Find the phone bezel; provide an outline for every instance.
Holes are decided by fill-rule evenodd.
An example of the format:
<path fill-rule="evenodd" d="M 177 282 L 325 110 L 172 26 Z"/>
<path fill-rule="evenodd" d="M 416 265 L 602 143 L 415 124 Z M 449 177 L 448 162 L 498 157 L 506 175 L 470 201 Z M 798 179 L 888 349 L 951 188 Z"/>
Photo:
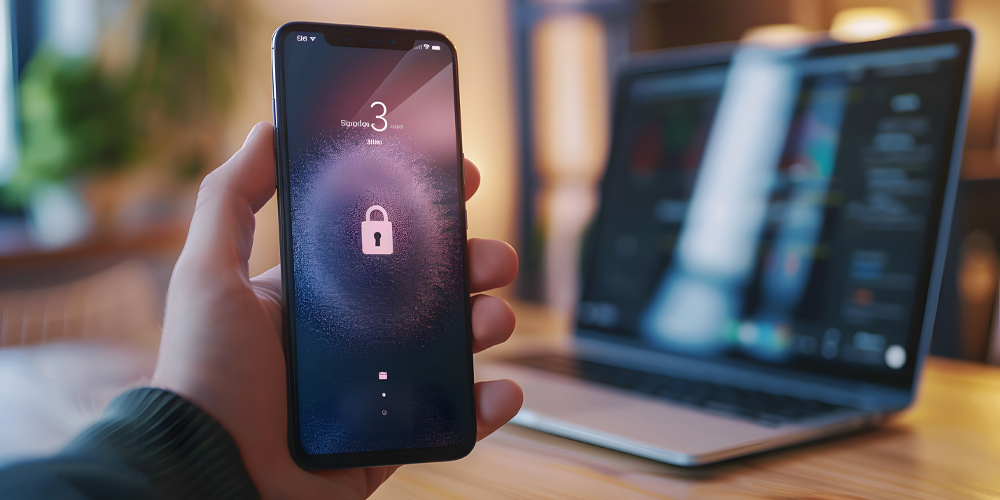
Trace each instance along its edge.
<path fill-rule="evenodd" d="M 301 22 L 289 22 L 278 28 L 272 38 L 272 77 L 275 163 L 279 213 L 280 255 L 282 267 L 282 295 L 285 306 L 283 312 L 288 402 L 288 433 L 289 451 L 293 459 L 302 468 L 312 470 L 381 466 L 452 460 L 462 458 L 470 453 L 476 443 L 476 424 L 472 345 L 471 303 L 469 285 L 464 168 L 458 83 L 457 52 L 451 41 L 440 33 L 428 31 Z M 287 35 L 296 31 L 317 32 L 323 34 L 329 45 L 377 49 L 410 50 L 417 39 L 440 42 L 450 48 L 453 60 L 454 99 L 456 126 L 456 159 L 461 220 L 460 227 L 462 244 L 467 356 L 467 376 L 470 402 L 468 415 L 471 431 L 463 443 L 454 446 L 317 455 L 305 453 L 299 438 L 297 361 L 294 325 L 294 303 L 291 292 L 295 284 L 291 263 L 292 253 L 290 228 L 289 169 L 287 151 L 287 129 L 284 99 L 284 42 Z"/>

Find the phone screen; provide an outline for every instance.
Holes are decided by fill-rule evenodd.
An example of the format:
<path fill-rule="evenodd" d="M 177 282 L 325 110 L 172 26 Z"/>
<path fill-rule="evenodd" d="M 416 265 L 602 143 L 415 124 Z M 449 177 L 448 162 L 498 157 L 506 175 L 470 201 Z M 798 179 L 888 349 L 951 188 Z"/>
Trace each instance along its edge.
<path fill-rule="evenodd" d="M 298 438 L 305 454 L 318 455 L 459 446 L 475 434 L 466 287 L 463 182 L 456 102 L 455 59 L 450 45 L 437 41 L 410 40 L 405 49 L 333 45 L 319 32 L 289 31 L 284 34 L 281 67 L 284 81 L 278 109 L 283 109 L 287 176 L 286 254 L 283 262 L 292 266 L 289 312 L 294 364 Z"/>

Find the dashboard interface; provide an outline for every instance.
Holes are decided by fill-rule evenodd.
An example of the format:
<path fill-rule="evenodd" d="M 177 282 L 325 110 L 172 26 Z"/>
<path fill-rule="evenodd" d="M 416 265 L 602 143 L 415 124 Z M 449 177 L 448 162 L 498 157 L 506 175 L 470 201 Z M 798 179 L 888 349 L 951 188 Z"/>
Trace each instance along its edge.
<path fill-rule="evenodd" d="M 730 63 L 641 74 L 629 79 L 604 187 L 602 211 L 593 230 L 592 256 L 577 320 L 581 332 L 693 356 L 762 362 L 907 386 L 917 350 L 916 337 L 924 301 L 946 170 L 949 165 L 967 56 L 959 44 L 939 43 L 850 53 L 763 56 L 740 48 Z"/>
<path fill-rule="evenodd" d="M 475 432 L 465 276 L 462 184 L 455 89 L 455 57 L 449 44 L 420 40 L 405 48 L 377 48 L 335 45 L 319 32 L 288 31 L 283 42 L 284 103 L 288 169 L 288 218 L 292 269 L 291 318 L 296 366 L 299 441 L 306 454 L 316 455 L 446 447 L 467 444 Z"/>

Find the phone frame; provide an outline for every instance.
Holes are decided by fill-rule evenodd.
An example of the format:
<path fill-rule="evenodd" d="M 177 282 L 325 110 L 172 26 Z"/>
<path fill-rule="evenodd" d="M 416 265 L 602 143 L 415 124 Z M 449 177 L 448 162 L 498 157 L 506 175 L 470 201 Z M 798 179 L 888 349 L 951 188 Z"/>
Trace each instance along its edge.
<path fill-rule="evenodd" d="M 470 454 L 476 442 L 476 418 L 472 348 L 471 300 L 469 286 L 469 270 L 467 244 L 467 216 L 465 200 L 464 154 L 462 145 L 457 52 L 451 41 L 440 33 L 429 31 L 302 22 L 290 22 L 279 27 L 273 34 L 271 47 L 272 73 L 272 100 L 276 178 L 278 197 L 283 309 L 284 347 L 286 359 L 289 451 L 293 459 L 302 468 L 310 470 L 381 466 L 440 461 L 456 460 Z M 299 414 L 297 368 L 293 294 L 294 284 L 291 238 L 289 176 L 284 70 L 284 42 L 288 34 L 299 31 L 322 33 L 328 43 L 333 46 L 399 50 L 410 50 L 416 40 L 427 40 L 442 43 L 451 50 L 452 56 L 456 134 L 456 164 L 458 168 L 458 195 L 462 220 L 459 224 L 462 244 L 467 357 L 467 374 L 470 404 L 468 411 L 471 432 L 462 443 L 455 446 L 316 455 L 305 453 L 299 438 Z"/>

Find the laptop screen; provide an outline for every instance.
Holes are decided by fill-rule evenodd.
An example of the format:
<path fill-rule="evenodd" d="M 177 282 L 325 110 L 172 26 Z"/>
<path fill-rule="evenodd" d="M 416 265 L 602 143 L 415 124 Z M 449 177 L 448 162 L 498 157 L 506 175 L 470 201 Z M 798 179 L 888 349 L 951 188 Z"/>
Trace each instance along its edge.
<path fill-rule="evenodd" d="M 577 322 L 579 334 L 702 358 L 763 363 L 904 387 L 910 386 L 920 346 L 921 330 L 968 59 L 968 31 L 957 30 L 857 44 L 828 46 L 795 53 L 740 47 L 730 63 L 626 74 L 621 80 L 612 151 L 602 190 L 602 207 L 592 231 Z"/>

